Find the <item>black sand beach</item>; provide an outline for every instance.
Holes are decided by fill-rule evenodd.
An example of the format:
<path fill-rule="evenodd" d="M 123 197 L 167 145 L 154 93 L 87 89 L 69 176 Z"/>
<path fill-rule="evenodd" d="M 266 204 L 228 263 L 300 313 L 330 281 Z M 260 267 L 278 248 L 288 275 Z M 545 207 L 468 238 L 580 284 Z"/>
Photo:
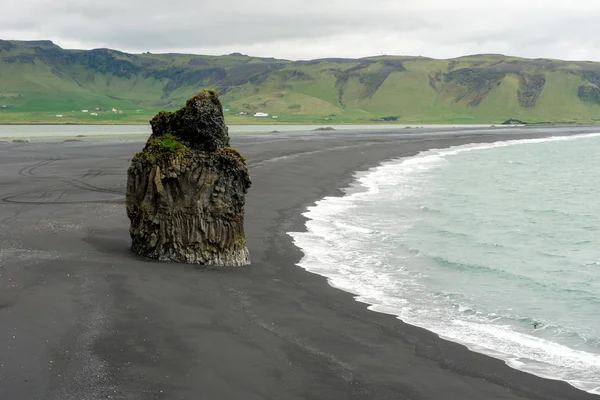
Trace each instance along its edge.
<path fill-rule="evenodd" d="M 308 273 L 295 265 L 303 256 L 286 232 L 304 230 L 303 210 L 324 196 L 337 194 L 352 181 L 354 171 L 367 169 L 386 159 L 412 155 L 422 150 L 475 142 L 597 132 L 600 128 L 507 128 L 436 131 L 314 133 L 232 137 L 232 144 L 247 157 L 253 183 L 247 199 L 246 232 L 253 265 L 246 268 L 215 271 L 187 265 L 156 262 L 132 255 L 123 196 L 128 159 L 144 144 L 95 142 L 0 144 L 0 399 L 405 399 L 599 399 L 559 381 L 547 380 L 511 369 L 502 361 L 468 351 L 464 346 L 442 340 L 430 332 L 404 324 L 394 317 L 367 310 L 367 305 L 353 301 L 352 295 L 330 287 L 323 277 Z"/>

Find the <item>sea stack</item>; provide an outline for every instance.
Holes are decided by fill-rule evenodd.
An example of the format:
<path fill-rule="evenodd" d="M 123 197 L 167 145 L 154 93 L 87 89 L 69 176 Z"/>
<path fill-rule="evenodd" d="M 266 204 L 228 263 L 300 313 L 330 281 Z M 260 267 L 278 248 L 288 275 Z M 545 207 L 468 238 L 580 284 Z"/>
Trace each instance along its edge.
<path fill-rule="evenodd" d="M 184 107 L 174 112 L 160 112 L 150 122 L 153 131 L 142 152 L 135 155 L 128 170 L 126 197 L 127 216 L 130 220 L 131 249 L 135 253 L 160 260 L 215 266 L 241 266 L 250 264 L 244 229 L 244 216 L 245 196 L 251 184 L 245 160 L 237 151 L 229 147 L 228 129 L 224 122 L 223 111 L 217 93 L 212 90 L 202 90 L 199 94 L 189 99 Z"/>

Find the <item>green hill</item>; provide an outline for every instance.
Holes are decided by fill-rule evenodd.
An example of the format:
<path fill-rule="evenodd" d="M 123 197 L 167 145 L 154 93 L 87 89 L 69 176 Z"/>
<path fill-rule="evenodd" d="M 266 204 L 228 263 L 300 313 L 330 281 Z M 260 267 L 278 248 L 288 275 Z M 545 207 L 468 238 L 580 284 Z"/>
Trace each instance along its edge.
<path fill-rule="evenodd" d="M 326 59 L 295 61 L 253 57 L 235 53 L 223 56 L 209 56 L 186 54 L 129 54 L 110 49 L 66 50 L 49 41 L 0 41 L 0 123 L 146 123 L 157 111 L 177 108 L 201 88 L 215 88 L 221 96 L 228 123 L 263 123 L 268 120 L 250 116 L 257 111 L 279 116 L 278 123 L 396 121 L 400 123 L 499 123 L 511 119 L 534 123 L 544 122 L 591 123 L 600 120 L 600 63 L 518 58 L 501 55 L 478 55 L 442 60 L 419 57 L 387 56 L 352 59 Z"/>

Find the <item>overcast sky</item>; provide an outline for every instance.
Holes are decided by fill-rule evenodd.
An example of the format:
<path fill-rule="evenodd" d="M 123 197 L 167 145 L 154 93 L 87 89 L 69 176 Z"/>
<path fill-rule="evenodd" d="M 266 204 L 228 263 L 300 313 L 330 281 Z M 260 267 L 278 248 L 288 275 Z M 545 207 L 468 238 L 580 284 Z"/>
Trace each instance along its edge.
<path fill-rule="evenodd" d="M 325 57 L 360 57 L 383 54 L 419 55 L 437 58 L 448 58 L 477 53 L 497 53 L 534 58 L 541 57 L 600 61 L 600 0 L 506 0 L 490 2 L 486 0 L 192 0 L 4 0 L 0 17 L 0 39 L 49 39 L 64 48 L 88 49 L 106 47 L 131 52 L 185 52 L 201 54 L 224 54 L 239 52 L 250 55 L 292 59 L 311 59 Z"/>

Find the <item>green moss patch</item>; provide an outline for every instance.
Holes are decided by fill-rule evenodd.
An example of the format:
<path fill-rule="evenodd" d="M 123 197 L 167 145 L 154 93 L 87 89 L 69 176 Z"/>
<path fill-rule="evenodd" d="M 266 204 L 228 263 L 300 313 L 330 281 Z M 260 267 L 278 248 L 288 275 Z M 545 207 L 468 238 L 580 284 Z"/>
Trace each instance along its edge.
<path fill-rule="evenodd" d="M 160 137 L 152 139 L 148 142 L 146 147 L 142 153 L 136 154 L 136 157 L 142 157 L 147 160 L 151 161 L 158 160 L 166 160 L 176 156 L 186 154 L 188 150 L 186 146 L 178 141 L 176 137 L 171 134 L 167 134 Z"/>

